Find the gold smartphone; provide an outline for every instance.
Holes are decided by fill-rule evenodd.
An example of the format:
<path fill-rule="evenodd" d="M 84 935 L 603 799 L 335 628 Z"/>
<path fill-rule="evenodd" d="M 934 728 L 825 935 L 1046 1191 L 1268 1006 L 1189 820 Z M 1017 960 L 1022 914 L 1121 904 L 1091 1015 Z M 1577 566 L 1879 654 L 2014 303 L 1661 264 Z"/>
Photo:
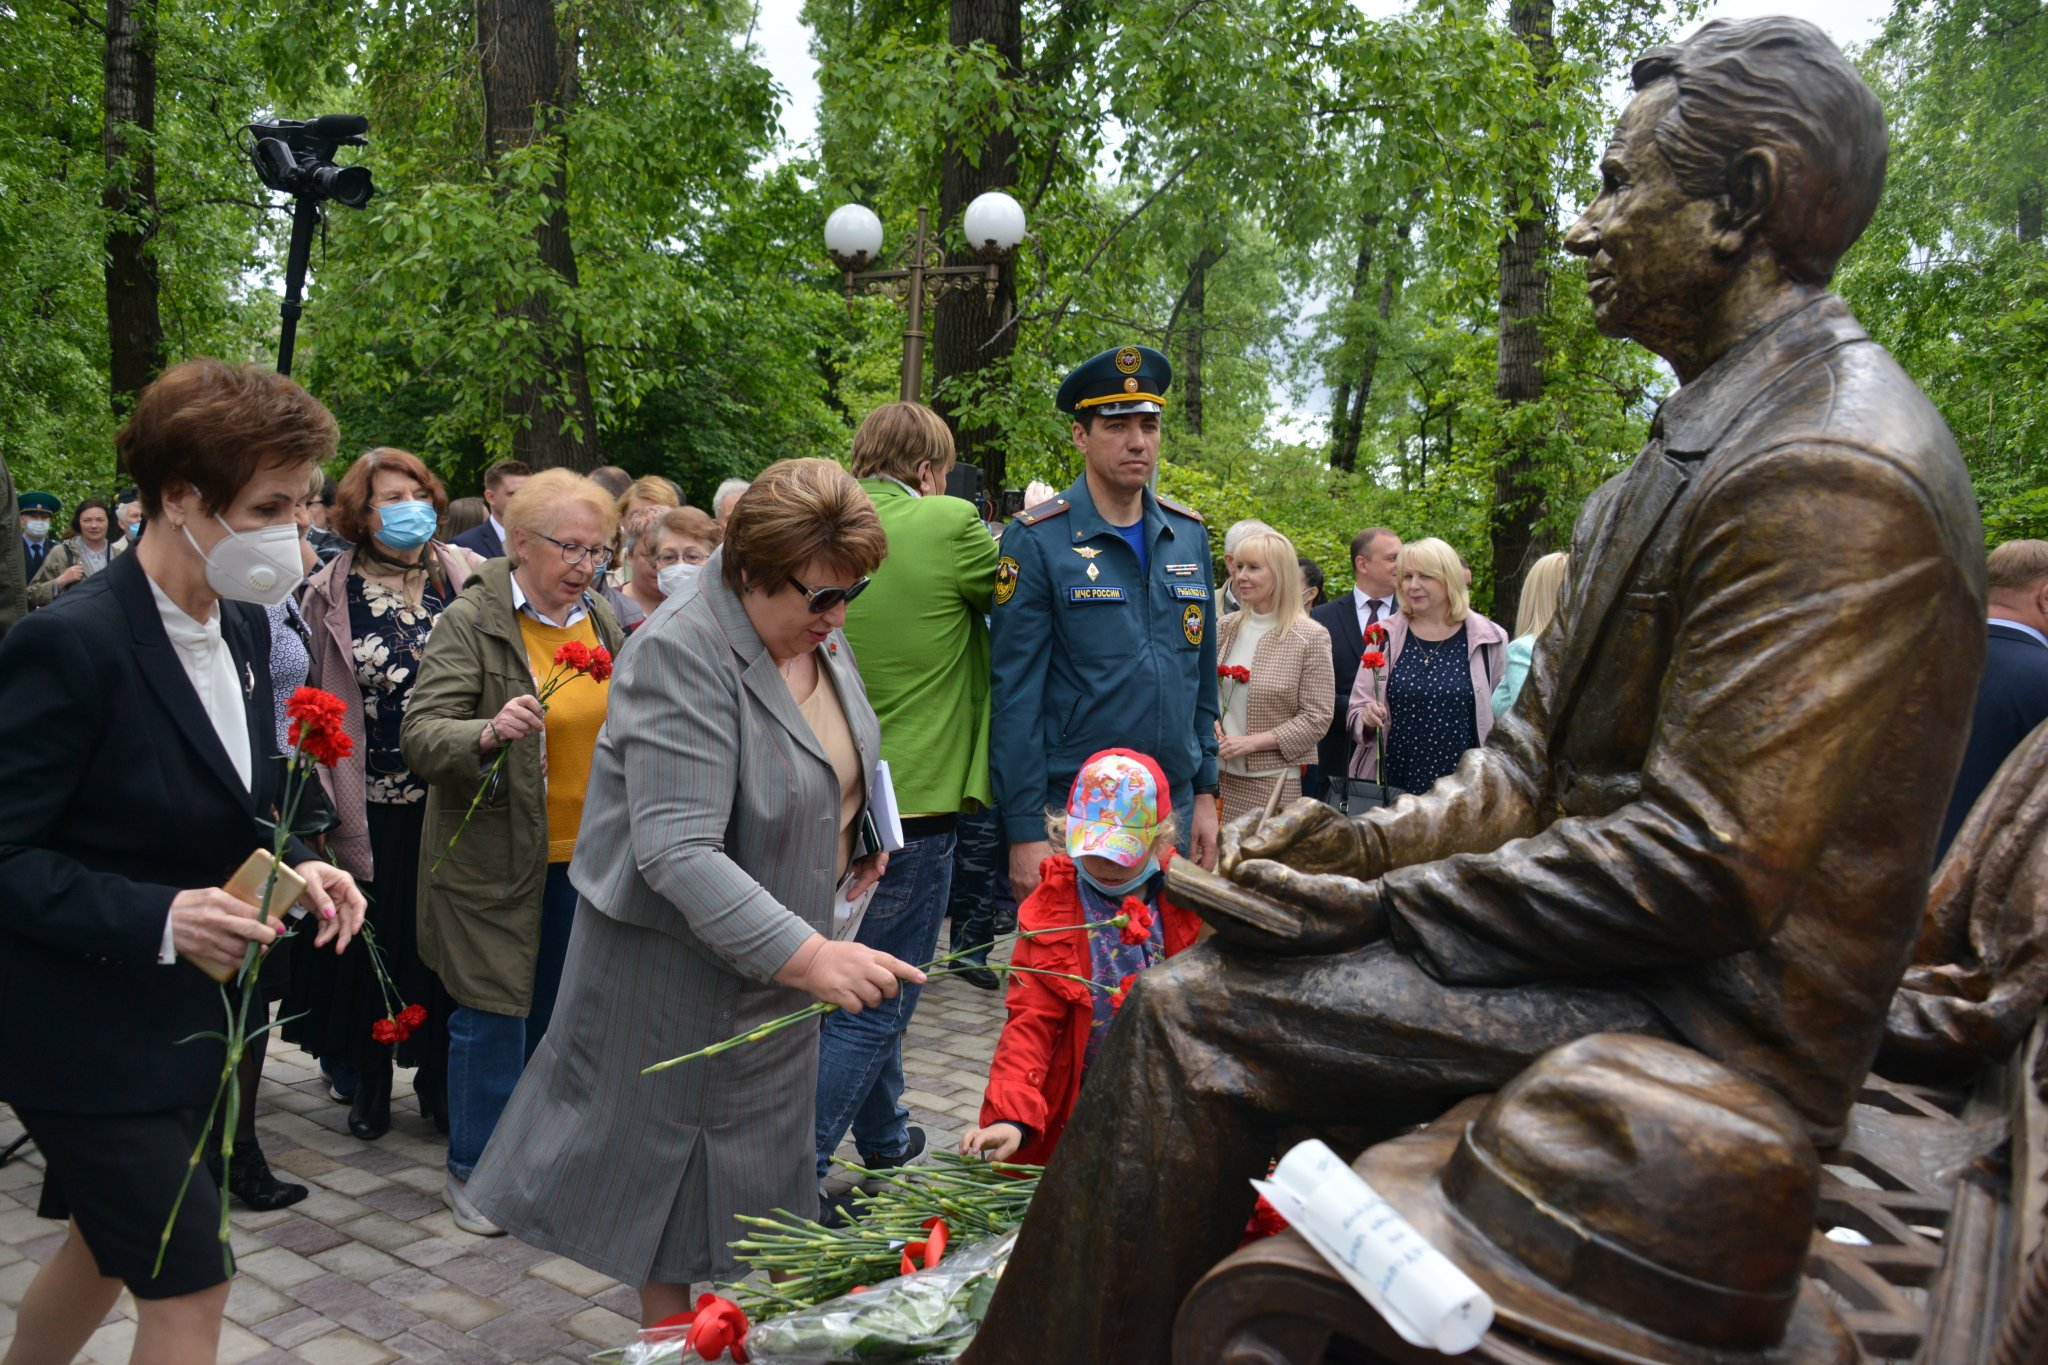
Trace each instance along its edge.
<path fill-rule="evenodd" d="M 222 887 L 228 894 L 252 907 L 261 905 L 263 889 L 271 874 L 272 853 L 259 850 L 251 853 Z M 288 866 L 279 865 L 269 899 L 267 918 L 268 922 L 281 922 L 306 891 L 307 882 Z M 216 981 L 224 984 L 233 978 L 239 969 L 181 954 L 186 960 Z"/>

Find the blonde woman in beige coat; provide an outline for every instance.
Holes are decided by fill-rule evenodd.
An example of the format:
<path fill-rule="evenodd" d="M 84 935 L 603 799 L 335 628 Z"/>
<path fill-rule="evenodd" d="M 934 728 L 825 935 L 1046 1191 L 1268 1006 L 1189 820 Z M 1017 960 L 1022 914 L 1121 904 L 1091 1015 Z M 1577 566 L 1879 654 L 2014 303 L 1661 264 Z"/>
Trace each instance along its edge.
<path fill-rule="evenodd" d="M 1222 822 L 1265 807 L 1278 780 L 1283 804 L 1300 795 L 1300 764 L 1311 759 L 1334 714 L 1334 668 L 1328 631 L 1303 611 L 1299 589 L 1299 560 L 1286 536 L 1266 529 L 1245 537 L 1232 555 L 1231 588 L 1244 609 L 1222 617 L 1218 632 L 1218 669 L 1248 668 L 1249 684 L 1219 677 L 1219 784 Z"/>

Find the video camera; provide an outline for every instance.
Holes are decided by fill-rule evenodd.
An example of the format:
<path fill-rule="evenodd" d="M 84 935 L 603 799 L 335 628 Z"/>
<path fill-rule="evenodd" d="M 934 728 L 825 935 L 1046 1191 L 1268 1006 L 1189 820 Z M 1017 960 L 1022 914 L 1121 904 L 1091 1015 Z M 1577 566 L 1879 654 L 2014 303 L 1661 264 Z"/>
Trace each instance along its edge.
<path fill-rule="evenodd" d="M 309 121 L 279 120 L 246 125 L 255 140 L 250 153 L 261 180 L 271 189 L 315 200 L 332 200 L 350 208 L 363 209 L 376 191 L 368 167 L 335 165 L 334 158 L 340 146 L 365 147 L 368 119 L 361 115 L 329 114 Z"/>

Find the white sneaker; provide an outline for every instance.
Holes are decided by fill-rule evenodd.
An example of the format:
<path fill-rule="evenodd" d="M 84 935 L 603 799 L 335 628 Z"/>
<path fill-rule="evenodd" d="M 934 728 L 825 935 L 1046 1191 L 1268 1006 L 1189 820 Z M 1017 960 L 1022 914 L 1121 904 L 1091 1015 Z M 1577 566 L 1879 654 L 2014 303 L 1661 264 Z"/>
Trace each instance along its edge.
<path fill-rule="evenodd" d="M 443 1198 L 452 1215 L 455 1225 L 463 1231 L 482 1237 L 504 1236 L 504 1230 L 489 1219 L 471 1202 L 466 1193 L 466 1183 L 457 1179 L 450 1173 L 444 1185 Z"/>

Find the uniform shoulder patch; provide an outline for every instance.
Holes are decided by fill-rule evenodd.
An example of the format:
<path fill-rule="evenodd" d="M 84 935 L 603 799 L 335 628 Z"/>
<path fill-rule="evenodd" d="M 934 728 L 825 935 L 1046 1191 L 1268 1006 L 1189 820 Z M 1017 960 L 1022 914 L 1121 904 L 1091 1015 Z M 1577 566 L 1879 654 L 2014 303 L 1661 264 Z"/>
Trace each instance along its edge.
<path fill-rule="evenodd" d="M 998 606 L 1007 603 L 1014 595 L 1020 571 L 1017 561 L 1009 556 L 1003 556 L 999 558 L 994 593 L 994 601 Z"/>
<path fill-rule="evenodd" d="M 1070 503 L 1063 497 L 1025 510 L 1017 514 L 1016 520 L 1027 526 L 1031 526 L 1065 513 L 1070 509 Z"/>
<path fill-rule="evenodd" d="M 1162 496 L 1155 495 L 1160 505 L 1166 509 L 1187 517 L 1199 523 L 1204 521 L 1202 515 L 1194 509 Z"/>

